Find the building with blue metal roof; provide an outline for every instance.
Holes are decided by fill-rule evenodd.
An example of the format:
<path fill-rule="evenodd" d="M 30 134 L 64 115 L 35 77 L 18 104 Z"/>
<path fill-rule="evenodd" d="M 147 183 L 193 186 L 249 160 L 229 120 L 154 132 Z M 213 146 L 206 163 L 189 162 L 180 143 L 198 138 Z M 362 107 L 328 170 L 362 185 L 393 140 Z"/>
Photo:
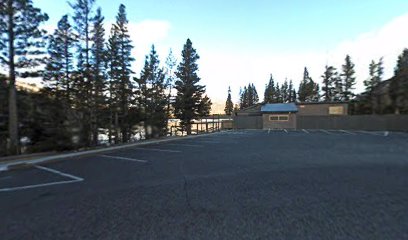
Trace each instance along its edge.
<path fill-rule="evenodd" d="M 298 125 L 298 121 L 301 121 L 310 116 L 334 116 L 347 115 L 348 111 L 348 104 L 344 102 L 323 102 L 303 103 L 297 102 L 299 103 L 282 103 L 262 104 L 260 103 L 241 110 L 237 112 L 234 118 L 234 126 L 239 129 L 296 129 Z"/>

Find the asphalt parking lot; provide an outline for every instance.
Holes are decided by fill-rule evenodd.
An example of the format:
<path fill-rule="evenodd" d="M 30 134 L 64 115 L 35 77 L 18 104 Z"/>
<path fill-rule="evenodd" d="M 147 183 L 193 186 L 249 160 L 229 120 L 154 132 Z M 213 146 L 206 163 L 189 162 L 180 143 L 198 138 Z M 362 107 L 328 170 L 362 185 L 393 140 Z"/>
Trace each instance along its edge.
<path fill-rule="evenodd" d="M 0 172 L 0 239 L 7 239 L 408 239 L 408 133 L 351 131 L 305 130 L 290 131 L 284 130 L 244 130 L 217 133 L 190 139 L 182 139 L 73 158 L 51 163 L 38 164 L 28 168 Z"/>

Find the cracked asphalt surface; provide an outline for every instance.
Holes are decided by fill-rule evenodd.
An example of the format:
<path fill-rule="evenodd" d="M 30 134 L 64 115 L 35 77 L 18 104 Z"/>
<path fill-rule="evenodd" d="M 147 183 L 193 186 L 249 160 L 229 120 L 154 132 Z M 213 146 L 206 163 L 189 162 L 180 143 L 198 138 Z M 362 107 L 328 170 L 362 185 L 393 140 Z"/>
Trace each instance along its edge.
<path fill-rule="evenodd" d="M 1 240 L 12 239 L 372 239 L 408 239 L 408 134 L 391 133 L 387 136 L 357 132 L 350 134 L 346 132 L 296 131 L 247 131 L 224 132 L 188 139 L 182 139 L 170 142 L 113 151 L 105 154 L 113 158 L 94 155 L 74 158 L 40 165 L 45 167 L 83 178 L 84 181 L 0 193 L 0 236 Z M 54 175 L 36 168 L 0 172 L 0 189 L 67 180 L 66 176 Z M 126 158 L 148 161 L 144 162 L 127 161 Z"/>

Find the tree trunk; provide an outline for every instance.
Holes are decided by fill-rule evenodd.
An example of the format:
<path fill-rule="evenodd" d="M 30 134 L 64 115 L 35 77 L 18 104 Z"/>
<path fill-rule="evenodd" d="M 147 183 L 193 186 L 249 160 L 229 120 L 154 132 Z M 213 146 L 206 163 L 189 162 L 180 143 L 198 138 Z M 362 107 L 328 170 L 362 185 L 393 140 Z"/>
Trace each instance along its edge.
<path fill-rule="evenodd" d="M 9 128 L 10 146 L 10 150 L 9 148 L 11 154 L 20 154 L 19 146 L 18 125 L 17 100 L 17 95 L 15 83 L 16 81 L 15 67 L 14 58 L 15 54 L 14 43 L 14 28 L 13 30 L 14 24 L 13 17 L 14 17 L 12 0 L 8 0 L 8 19 L 9 53 L 9 111 Z"/>
<path fill-rule="evenodd" d="M 186 125 L 186 127 L 187 135 L 191 135 L 192 131 L 192 127 L 191 122 L 188 122 Z"/>

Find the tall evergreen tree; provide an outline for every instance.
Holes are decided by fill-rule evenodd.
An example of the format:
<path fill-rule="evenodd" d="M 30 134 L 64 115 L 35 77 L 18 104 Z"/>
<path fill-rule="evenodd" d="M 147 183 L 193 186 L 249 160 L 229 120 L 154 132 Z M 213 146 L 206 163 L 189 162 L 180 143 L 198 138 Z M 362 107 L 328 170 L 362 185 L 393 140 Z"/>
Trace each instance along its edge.
<path fill-rule="evenodd" d="M 145 64 L 139 79 L 135 79 L 139 87 L 139 101 L 144 105 L 143 118 L 145 130 L 146 138 L 161 136 L 165 135 L 166 131 L 167 117 L 166 110 L 167 104 L 165 90 L 166 87 L 165 82 L 165 75 L 163 69 L 161 69 L 159 65 L 160 61 L 154 46 L 152 45 L 150 54 L 146 57 Z"/>
<path fill-rule="evenodd" d="M 375 89 L 382 80 L 383 70 L 383 63 L 382 58 L 376 63 L 373 59 L 371 62 L 369 66 L 369 78 L 363 82 L 366 89 L 366 93 L 368 98 L 369 98 L 369 105 L 373 114 L 376 112 L 375 106 L 376 96 L 374 95 L 374 91 Z M 392 82 L 390 85 L 392 86 Z M 392 100 L 392 95 L 391 98 Z"/>
<path fill-rule="evenodd" d="M 169 120 L 171 116 L 171 108 L 173 99 L 172 90 L 174 86 L 175 78 L 175 68 L 177 64 L 177 61 L 171 49 L 170 49 L 169 53 L 166 59 L 166 85 L 165 83 L 167 90 L 167 100 L 166 98 L 167 104 L 167 109 L 166 107 L 167 115 L 167 122 L 166 126 L 168 129 L 169 124 Z M 169 129 L 165 130 L 168 131 L 168 130 Z"/>
<path fill-rule="evenodd" d="M 275 88 L 274 93 L 275 91 L 274 102 L 277 103 L 282 103 L 282 99 L 281 86 L 280 88 L 278 81 L 275 86 Z"/>
<path fill-rule="evenodd" d="M 341 78 L 336 70 L 333 75 L 332 78 L 333 86 L 332 97 L 332 101 L 342 101 L 343 99 L 343 94 L 344 96 L 343 89 L 343 83 Z"/>
<path fill-rule="evenodd" d="M 289 85 L 287 79 L 285 79 L 285 80 L 281 87 L 282 102 L 285 103 L 289 102 L 289 95 L 288 91 Z"/>
<path fill-rule="evenodd" d="M 92 120 L 94 119 L 93 98 L 92 94 L 93 92 L 93 82 L 91 68 L 91 58 L 92 32 L 91 34 L 93 15 L 93 9 L 95 0 L 75 0 L 75 2 L 71 2 L 69 3 L 74 12 L 73 19 L 74 23 L 73 27 L 76 31 L 78 52 L 77 50 L 78 65 L 76 73 L 77 77 L 74 85 L 76 94 L 75 99 L 76 100 L 75 104 L 77 108 L 81 113 L 81 117 L 80 122 L 82 123 L 81 136 L 81 144 L 88 146 L 92 144 L 92 133 L 93 128 Z"/>
<path fill-rule="evenodd" d="M 227 99 L 225 105 L 224 111 L 226 115 L 231 115 L 233 111 L 234 106 L 232 100 L 231 93 L 231 89 L 232 88 L 228 87 L 228 94 Z"/>
<path fill-rule="evenodd" d="M 251 100 L 250 105 L 254 105 L 258 103 L 259 101 L 259 97 L 256 89 L 254 84 L 252 82 L 251 87 L 251 92 L 252 100 L 251 98 L 252 102 Z"/>
<path fill-rule="evenodd" d="M 308 94 L 307 91 L 306 87 L 309 81 L 309 73 L 306 67 L 305 66 L 304 71 L 303 78 L 300 83 L 299 85 L 298 92 L 299 97 L 299 101 L 304 102 L 305 102 Z"/>
<path fill-rule="evenodd" d="M 319 85 L 313 81 L 313 80 L 310 76 L 307 68 L 305 67 L 302 81 L 300 82 L 298 92 L 299 97 L 299 101 L 304 102 L 317 102 L 319 99 Z"/>
<path fill-rule="evenodd" d="M 276 100 L 274 100 L 275 92 L 275 85 L 274 80 L 272 75 L 271 73 L 269 81 L 265 88 L 264 97 L 264 103 L 272 103 Z"/>
<path fill-rule="evenodd" d="M 92 21 L 93 27 L 91 33 L 92 34 L 91 38 L 92 42 L 91 51 L 90 67 L 92 78 L 92 90 L 90 94 L 92 98 L 91 107 L 91 119 L 92 143 L 94 145 L 98 144 L 98 137 L 99 133 L 98 129 L 103 127 L 104 121 L 104 116 L 106 100 L 105 94 L 107 77 L 106 74 L 106 67 L 107 55 L 105 47 L 105 30 L 103 24 L 104 18 L 102 15 L 101 10 L 102 9 L 98 8 L 95 16 Z"/>
<path fill-rule="evenodd" d="M 329 101 L 334 101 L 335 89 L 335 84 L 337 76 L 337 74 L 336 69 L 332 66 L 330 66 L 326 65 L 324 74 L 321 76 L 323 80 L 323 84 L 322 88 L 324 101 L 328 102 Z"/>
<path fill-rule="evenodd" d="M 72 84 L 71 80 L 73 69 L 73 58 L 72 49 L 74 46 L 75 42 L 70 23 L 67 15 L 64 15 L 58 23 L 55 33 L 49 37 L 48 51 L 49 57 L 47 60 L 43 78 L 47 93 L 51 95 L 48 101 L 53 101 L 49 108 L 53 108 L 53 121 L 49 123 L 48 130 L 52 132 L 50 138 L 54 143 L 56 148 L 65 149 L 73 147 L 71 143 L 72 135 L 71 137 L 70 126 L 73 126 L 71 106 Z"/>
<path fill-rule="evenodd" d="M 49 57 L 47 60 L 43 78 L 45 85 L 51 93 L 64 102 L 69 103 L 71 86 L 70 76 L 73 70 L 73 58 L 72 49 L 75 43 L 71 26 L 68 20 L 68 16 L 64 15 L 57 24 L 57 28 L 54 33 L 54 34 L 49 37 L 48 52 Z"/>
<path fill-rule="evenodd" d="M 392 106 L 394 113 L 398 114 L 402 112 L 408 112 L 408 54 L 408 49 L 404 49 L 402 53 L 398 56 L 397 64 L 394 71 L 394 76 L 391 80 L 389 90 L 389 94 L 392 102 Z"/>
<path fill-rule="evenodd" d="M 129 76 L 133 73 L 131 70 L 131 64 L 134 59 L 131 55 L 131 51 L 133 47 L 128 31 L 128 22 L 126 14 L 126 8 L 122 3 L 119 7 L 118 15 L 116 17 L 116 22 L 113 26 L 110 41 L 110 47 L 115 50 L 111 54 L 115 54 L 110 57 L 110 75 L 113 88 L 113 95 L 116 102 L 112 104 L 116 107 L 116 115 L 117 120 L 115 121 L 119 126 L 121 134 L 121 141 L 126 142 L 130 139 L 131 129 L 133 122 L 129 115 L 129 110 L 133 95 L 133 85 Z"/>
<path fill-rule="evenodd" d="M 291 103 L 296 101 L 296 96 L 293 95 L 294 88 L 292 80 L 289 81 L 288 90 L 288 102 Z"/>
<path fill-rule="evenodd" d="M 111 31 L 108 41 L 107 46 L 107 65 L 108 83 L 108 98 L 107 100 L 109 108 L 109 143 L 119 143 L 119 100 L 118 102 L 120 92 L 119 91 L 119 85 L 120 67 L 121 65 L 119 57 L 119 45 L 117 29 L 113 25 Z"/>
<path fill-rule="evenodd" d="M 366 91 L 369 92 L 373 91 L 376 86 L 380 83 L 380 79 L 378 75 L 378 63 L 377 63 L 373 60 L 372 60 L 369 66 L 369 77 L 368 79 L 364 81 L 364 86 L 366 87 Z"/>
<path fill-rule="evenodd" d="M 182 127 L 187 130 L 187 134 L 191 134 L 191 121 L 201 115 L 208 112 L 211 107 L 211 101 L 203 96 L 205 92 L 205 86 L 199 84 L 200 79 L 197 74 L 198 68 L 197 62 L 199 58 L 199 56 L 193 47 L 190 39 L 187 39 L 186 43 L 183 48 L 182 55 L 182 60 L 179 64 L 177 70 L 176 75 L 178 79 L 175 83 L 175 87 L 177 91 L 176 99 L 174 105 L 175 113 L 176 117 L 180 119 Z"/>
<path fill-rule="evenodd" d="M 240 88 L 240 102 L 239 107 L 240 105 L 240 110 L 244 109 L 248 107 L 247 98 L 247 89 L 245 85 L 244 88 Z"/>
<path fill-rule="evenodd" d="M 43 58 L 40 56 L 44 53 L 43 49 L 46 43 L 43 39 L 46 35 L 44 31 L 39 28 L 42 23 L 48 20 L 48 16 L 42 12 L 39 8 L 34 7 L 32 0 L 2 0 L 0 4 L 0 63 L 7 66 L 9 73 L 8 77 L 9 83 L 9 123 L 10 154 L 19 154 L 19 137 L 18 128 L 19 124 L 17 114 L 16 76 L 23 77 L 37 76 L 38 72 L 29 72 L 28 69 L 33 69 L 42 63 Z"/>
<path fill-rule="evenodd" d="M 345 63 L 342 67 L 342 72 L 340 76 L 341 76 L 343 85 L 344 86 L 342 99 L 346 101 L 348 101 L 352 99 L 354 95 L 353 90 L 355 89 L 354 87 L 356 83 L 355 73 L 354 69 L 355 65 L 351 60 L 351 58 L 348 54 L 345 59 Z"/>

